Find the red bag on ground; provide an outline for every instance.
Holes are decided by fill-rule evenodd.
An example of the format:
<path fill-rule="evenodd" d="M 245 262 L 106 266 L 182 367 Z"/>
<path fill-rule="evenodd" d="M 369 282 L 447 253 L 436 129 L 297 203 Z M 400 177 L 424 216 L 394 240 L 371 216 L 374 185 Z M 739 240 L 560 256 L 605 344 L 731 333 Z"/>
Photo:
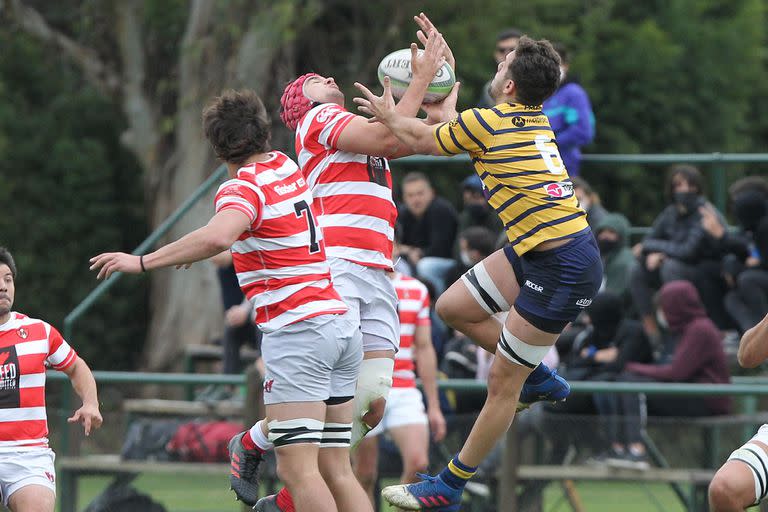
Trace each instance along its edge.
<path fill-rule="evenodd" d="M 219 421 L 210 421 L 208 422 L 191 422 L 180 425 L 178 429 L 166 446 L 167 451 L 177 460 L 192 462 L 225 462 L 229 461 L 228 444 L 231 438 L 244 430 L 243 425 L 235 422 Z"/>

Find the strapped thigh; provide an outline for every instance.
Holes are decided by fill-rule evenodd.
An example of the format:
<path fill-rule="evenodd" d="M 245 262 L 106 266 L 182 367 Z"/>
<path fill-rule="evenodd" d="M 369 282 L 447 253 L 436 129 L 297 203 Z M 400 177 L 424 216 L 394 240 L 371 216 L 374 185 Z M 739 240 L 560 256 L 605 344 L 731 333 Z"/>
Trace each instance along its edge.
<path fill-rule="evenodd" d="M 268 438 L 277 448 L 284 446 L 295 444 L 320 444 L 323 436 L 324 426 L 324 422 L 322 421 L 310 418 L 298 418 L 289 420 L 279 421 L 275 420 L 268 423 L 269 433 Z"/>
<path fill-rule="evenodd" d="M 768 455 L 762 447 L 755 443 L 748 442 L 733 452 L 727 460 L 737 460 L 747 465 L 753 474 L 755 486 L 755 506 L 768 495 Z"/>
<path fill-rule="evenodd" d="M 510 310 L 510 306 L 501 293 L 493 281 L 486 269 L 482 260 L 464 274 L 461 278 L 470 293 L 481 307 L 490 315 L 501 312 L 505 312 Z"/>

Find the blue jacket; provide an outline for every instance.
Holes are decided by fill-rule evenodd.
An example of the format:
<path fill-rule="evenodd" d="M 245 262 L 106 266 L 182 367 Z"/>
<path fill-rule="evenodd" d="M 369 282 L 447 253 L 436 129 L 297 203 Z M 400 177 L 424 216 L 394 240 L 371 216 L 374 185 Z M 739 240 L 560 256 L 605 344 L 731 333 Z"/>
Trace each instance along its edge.
<path fill-rule="evenodd" d="M 577 83 L 565 81 L 543 105 L 543 112 L 548 118 L 556 139 L 563 162 L 570 176 L 577 176 L 579 172 L 581 153 L 580 147 L 589 143 L 593 140 L 595 132 L 595 121 L 590 102 L 585 90 Z"/>

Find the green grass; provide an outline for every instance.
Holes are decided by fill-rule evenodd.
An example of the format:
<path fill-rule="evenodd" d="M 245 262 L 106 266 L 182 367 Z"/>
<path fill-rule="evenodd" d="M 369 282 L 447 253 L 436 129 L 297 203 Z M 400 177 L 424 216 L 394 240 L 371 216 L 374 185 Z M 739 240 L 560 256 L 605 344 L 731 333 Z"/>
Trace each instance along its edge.
<path fill-rule="evenodd" d="M 215 477 L 194 475 L 181 477 L 173 475 L 147 473 L 136 479 L 134 484 L 137 489 L 148 494 L 167 508 L 169 512 L 233 512 L 242 510 L 229 490 L 227 476 Z M 577 492 L 586 510 L 590 512 L 646 512 L 659 510 L 666 512 L 683 512 L 684 510 L 669 486 L 661 484 L 580 482 L 576 484 Z M 88 503 L 103 490 L 110 480 L 105 477 L 88 477 L 80 479 L 79 510 L 83 510 Z M 561 486 L 555 482 L 546 488 L 544 496 L 544 512 L 566 512 L 571 510 L 564 498 Z M 395 510 L 383 506 L 382 512 Z"/>

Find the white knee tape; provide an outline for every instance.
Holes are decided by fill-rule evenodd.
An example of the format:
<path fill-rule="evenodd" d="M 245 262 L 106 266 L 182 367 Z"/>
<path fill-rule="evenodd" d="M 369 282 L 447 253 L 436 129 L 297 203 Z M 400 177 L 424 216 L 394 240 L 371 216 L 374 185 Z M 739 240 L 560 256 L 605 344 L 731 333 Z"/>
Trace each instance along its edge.
<path fill-rule="evenodd" d="M 320 444 L 322 439 L 324 427 L 324 422 L 319 420 L 308 418 L 299 418 L 289 420 L 279 421 L 275 420 L 268 423 L 269 433 L 268 437 L 269 441 L 273 443 L 276 448 L 283 446 L 302 443 L 307 444 Z"/>
<path fill-rule="evenodd" d="M 497 352 L 507 358 L 510 362 L 524 366 L 533 369 L 541 362 L 550 350 L 550 346 L 541 346 L 528 344 L 516 337 L 505 327 L 502 330 L 501 338 L 497 346 Z"/>
<path fill-rule="evenodd" d="M 496 286 L 481 261 L 468 271 L 461 278 L 470 293 L 481 307 L 490 315 L 510 310 L 510 306 Z"/>
<path fill-rule="evenodd" d="M 321 448 L 349 448 L 351 443 L 352 423 L 325 423 L 322 435 Z"/>
<path fill-rule="evenodd" d="M 354 448 L 372 427 L 364 423 L 362 418 L 370 409 L 370 404 L 380 398 L 386 399 L 392 386 L 392 377 L 394 366 L 394 360 L 387 358 L 375 358 L 371 359 L 364 359 L 361 364 L 354 401 L 354 411 L 351 443 Z"/>
<path fill-rule="evenodd" d="M 768 493 L 768 456 L 762 447 L 754 443 L 748 443 L 734 451 L 727 460 L 735 460 L 741 462 L 747 465 L 753 474 L 755 489 L 755 505 L 765 498 Z"/>

